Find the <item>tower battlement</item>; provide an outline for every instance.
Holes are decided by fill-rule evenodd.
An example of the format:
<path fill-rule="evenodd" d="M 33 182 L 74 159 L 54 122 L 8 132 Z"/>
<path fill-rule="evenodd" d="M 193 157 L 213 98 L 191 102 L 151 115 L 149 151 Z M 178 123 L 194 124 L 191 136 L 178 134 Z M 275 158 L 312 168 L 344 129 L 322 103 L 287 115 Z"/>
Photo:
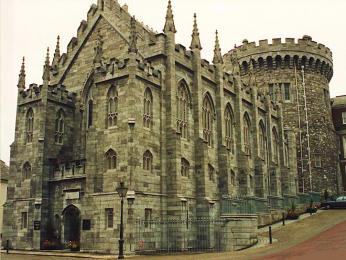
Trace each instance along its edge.
<path fill-rule="evenodd" d="M 329 81 L 331 80 L 333 73 L 333 64 L 332 53 L 329 48 L 322 44 L 316 42 L 309 36 L 305 35 L 301 39 L 287 38 L 283 41 L 279 38 L 273 38 L 271 44 L 267 39 L 260 40 L 257 45 L 255 42 L 248 42 L 248 40 L 243 40 L 243 45 L 235 47 L 223 56 L 226 63 L 229 63 L 231 56 L 236 55 L 241 66 L 241 73 L 246 74 L 251 65 L 256 71 L 263 70 L 274 70 L 280 68 L 292 68 L 296 65 L 297 69 L 303 66 L 308 70 L 321 74 Z"/>

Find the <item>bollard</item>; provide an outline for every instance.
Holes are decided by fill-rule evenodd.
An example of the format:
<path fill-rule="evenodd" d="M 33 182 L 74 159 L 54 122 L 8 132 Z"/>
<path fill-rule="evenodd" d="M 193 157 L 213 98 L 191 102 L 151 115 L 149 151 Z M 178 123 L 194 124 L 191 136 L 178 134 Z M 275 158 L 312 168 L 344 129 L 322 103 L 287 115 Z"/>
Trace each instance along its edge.
<path fill-rule="evenodd" d="M 283 211 L 282 216 L 282 225 L 285 226 L 285 214 Z"/>
<path fill-rule="evenodd" d="M 6 252 L 8 255 L 9 251 L 9 240 L 7 240 L 6 243 Z"/>
<path fill-rule="evenodd" d="M 269 229 L 269 243 L 272 244 L 272 229 L 270 224 Z"/>

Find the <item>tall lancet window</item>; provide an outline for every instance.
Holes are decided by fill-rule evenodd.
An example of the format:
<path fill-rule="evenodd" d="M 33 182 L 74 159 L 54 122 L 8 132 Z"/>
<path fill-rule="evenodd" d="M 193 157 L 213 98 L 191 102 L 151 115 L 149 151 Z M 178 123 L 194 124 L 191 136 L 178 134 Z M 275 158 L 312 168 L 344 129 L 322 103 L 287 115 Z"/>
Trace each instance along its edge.
<path fill-rule="evenodd" d="M 107 95 L 108 105 L 108 110 L 107 117 L 108 127 L 116 126 L 117 125 L 118 117 L 118 92 L 116 88 L 116 86 L 111 86 L 109 90 Z"/>
<path fill-rule="evenodd" d="M 243 118 L 243 137 L 244 151 L 247 155 L 251 156 L 251 137 L 250 128 L 251 124 L 250 123 L 250 119 L 247 113 L 246 112 Z"/>
<path fill-rule="evenodd" d="M 147 88 L 144 93 L 143 108 L 143 126 L 147 128 L 151 128 L 153 117 L 153 97 L 150 89 L 148 88 Z"/>
<path fill-rule="evenodd" d="M 187 87 L 185 83 L 181 83 L 179 86 L 177 96 L 177 129 L 179 133 L 180 133 L 182 138 L 188 138 L 188 130 L 189 102 L 189 97 Z"/>
<path fill-rule="evenodd" d="M 233 138 L 234 134 L 234 119 L 232 111 L 231 106 L 228 104 L 226 108 L 224 116 L 225 120 L 225 140 L 226 148 L 230 150 L 233 154 L 234 150 L 234 142 Z"/>
<path fill-rule="evenodd" d="M 265 127 L 263 121 L 260 121 L 259 126 L 259 157 L 260 157 L 265 160 L 266 160 L 267 151 L 266 146 L 267 148 L 266 139 L 266 134 Z"/>
<path fill-rule="evenodd" d="M 277 131 L 275 127 L 273 127 L 272 132 L 272 158 L 273 162 L 278 163 L 279 161 L 279 137 Z"/>
<path fill-rule="evenodd" d="M 94 104 L 93 99 L 92 90 L 90 87 L 89 92 L 87 98 L 87 112 L 86 117 L 87 127 L 90 128 L 93 124 L 93 114 Z"/>
<path fill-rule="evenodd" d="M 213 103 L 211 98 L 209 94 L 207 94 L 204 99 L 203 102 L 202 113 L 203 133 L 203 138 L 206 143 L 210 146 L 214 145 L 213 144 L 213 128 L 214 112 Z"/>
<path fill-rule="evenodd" d="M 56 117 L 55 126 L 55 143 L 60 144 L 64 143 L 63 142 L 64 132 L 65 121 L 64 120 L 64 114 L 63 110 L 59 110 Z"/>
<path fill-rule="evenodd" d="M 31 143 L 33 141 L 33 137 L 34 121 L 34 113 L 32 108 L 29 108 L 26 115 L 26 138 L 25 136 L 26 143 Z"/>

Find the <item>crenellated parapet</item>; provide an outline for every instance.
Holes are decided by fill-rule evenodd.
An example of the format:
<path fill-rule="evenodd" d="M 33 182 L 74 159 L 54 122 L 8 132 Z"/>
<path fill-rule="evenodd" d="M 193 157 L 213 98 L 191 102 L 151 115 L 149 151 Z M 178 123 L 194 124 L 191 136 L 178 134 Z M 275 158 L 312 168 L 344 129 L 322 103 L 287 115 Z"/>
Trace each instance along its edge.
<path fill-rule="evenodd" d="M 20 105 L 41 100 L 42 96 L 41 95 L 42 85 L 39 85 L 35 83 L 33 83 L 28 86 L 30 87 L 19 92 L 18 101 L 18 105 Z"/>
<path fill-rule="evenodd" d="M 294 69 L 295 65 L 298 70 L 304 65 L 305 70 L 323 75 L 329 82 L 331 80 L 333 73 L 333 66 L 332 53 L 329 48 L 322 44 L 312 41 L 312 37 L 304 35 L 302 39 L 286 38 L 284 42 L 279 38 L 272 39 L 272 43 L 269 43 L 268 40 L 260 40 L 258 44 L 244 40 L 243 45 L 239 46 L 225 54 L 224 57 L 225 63 L 230 64 L 231 56 L 236 54 L 240 64 L 241 74 L 247 74 L 251 66 L 256 71 L 267 70 L 290 69 Z"/>
<path fill-rule="evenodd" d="M 48 99 L 57 103 L 66 105 L 72 107 L 76 106 L 75 105 L 76 97 L 76 93 L 72 92 L 67 90 L 65 86 L 61 84 L 57 84 L 57 85 L 48 86 Z"/>

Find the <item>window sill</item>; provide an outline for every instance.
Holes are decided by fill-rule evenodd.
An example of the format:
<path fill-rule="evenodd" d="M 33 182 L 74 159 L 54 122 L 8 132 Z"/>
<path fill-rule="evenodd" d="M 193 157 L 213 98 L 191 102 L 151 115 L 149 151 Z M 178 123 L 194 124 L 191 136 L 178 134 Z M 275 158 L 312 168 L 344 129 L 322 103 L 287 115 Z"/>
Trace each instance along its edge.
<path fill-rule="evenodd" d="M 106 128 L 107 130 L 118 129 L 118 127 L 116 124 L 115 126 L 111 126 Z"/>
<path fill-rule="evenodd" d="M 104 229 L 107 231 L 114 231 L 114 227 L 110 228 L 111 227 L 108 227 Z"/>

